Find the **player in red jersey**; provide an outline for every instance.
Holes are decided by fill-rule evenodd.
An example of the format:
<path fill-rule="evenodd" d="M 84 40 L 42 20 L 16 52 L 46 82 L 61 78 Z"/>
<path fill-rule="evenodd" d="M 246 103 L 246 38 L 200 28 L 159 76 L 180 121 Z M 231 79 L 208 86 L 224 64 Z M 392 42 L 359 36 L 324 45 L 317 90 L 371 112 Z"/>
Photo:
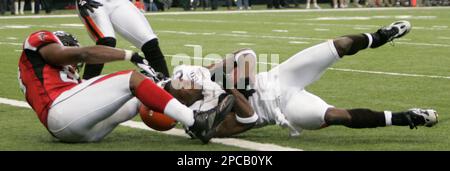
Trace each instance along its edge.
<path fill-rule="evenodd" d="M 41 121 L 52 135 L 64 142 L 89 142 L 101 140 L 119 124 L 132 118 L 137 114 L 138 106 L 142 103 L 154 111 L 164 113 L 180 122 L 188 129 L 201 138 L 204 133 L 216 126 L 230 109 L 234 100 L 233 96 L 229 95 L 213 110 L 205 112 L 195 112 L 179 102 L 168 93 L 159 87 L 151 80 L 136 71 L 122 71 L 107 75 L 99 76 L 85 81 L 81 80 L 77 72 L 77 64 L 83 62 L 89 64 L 96 64 L 124 60 L 128 60 L 138 65 L 142 65 L 146 62 L 141 56 L 130 51 L 102 46 L 79 47 L 78 41 L 70 34 L 60 31 L 56 32 L 38 31 L 30 35 L 23 44 L 23 51 L 19 61 L 19 80 L 20 86 L 26 97 L 27 102 L 31 105 Z"/>

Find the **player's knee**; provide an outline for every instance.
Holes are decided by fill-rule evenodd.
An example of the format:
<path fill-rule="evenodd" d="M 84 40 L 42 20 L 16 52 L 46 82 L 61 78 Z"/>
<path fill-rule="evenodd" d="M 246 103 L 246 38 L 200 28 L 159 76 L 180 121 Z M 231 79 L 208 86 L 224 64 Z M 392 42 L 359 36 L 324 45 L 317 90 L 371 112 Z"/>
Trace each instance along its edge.
<path fill-rule="evenodd" d="M 350 38 L 346 37 L 340 37 L 333 40 L 334 45 L 339 56 L 342 57 L 345 55 L 347 55 L 351 48 L 351 45 L 353 41 Z"/>
<path fill-rule="evenodd" d="M 346 110 L 342 109 L 333 108 L 329 108 L 326 112 L 325 114 L 325 118 L 324 118 L 327 125 L 344 125 L 350 122 L 351 121 L 351 117 Z"/>
<path fill-rule="evenodd" d="M 309 130 L 314 130 L 322 128 L 325 123 L 323 117 L 323 112 L 320 111 L 309 107 L 302 106 L 302 110 L 298 107 L 293 108 L 289 108 L 285 111 L 287 116 L 288 121 L 296 126 Z"/>
<path fill-rule="evenodd" d="M 131 74 L 129 82 L 130 85 L 130 89 L 134 92 L 134 91 L 140 84 L 144 79 L 145 81 L 145 76 L 143 76 L 140 72 L 133 70 L 135 71 L 131 71 Z"/>
<path fill-rule="evenodd" d="M 116 47 L 116 39 L 112 37 L 106 37 L 102 38 L 98 39 L 99 40 L 95 43 L 98 45 L 102 45 L 112 47 Z"/>

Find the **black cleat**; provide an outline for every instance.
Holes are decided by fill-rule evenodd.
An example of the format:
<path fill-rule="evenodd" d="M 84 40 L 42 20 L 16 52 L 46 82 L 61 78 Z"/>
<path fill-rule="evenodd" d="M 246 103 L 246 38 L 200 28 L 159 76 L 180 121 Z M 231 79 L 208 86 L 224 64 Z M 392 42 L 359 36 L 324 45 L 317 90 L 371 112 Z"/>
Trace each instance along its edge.
<path fill-rule="evenodd" d="M 383 45 L 388 42 L 392 42 L 394 39 L 402 37 L 411 31 L 411 24 L 407 21 L 402 20 L 404 21 L 397 21 L 388 26 L 378 29 L 377 32 L 371 34 L 373 39 L 373 44 L 372 42 L 371 48 L 377 48 Z"/>
<path fill-rule="evenodd" d="M 409 109 L 406 113 L 405 111 L 405 115 L 409 123 L 410 129 L 414 129 L 415 127 L 417 130 L 417 126 L 422 126 L 431 127 L 438 123 L 438 115 L 436 111 L 432 109 L 426 109 L 412 108 L 414 109 Z"/>
<path fill-rule="evenodd" d="M 381 37 L 381 38 L 387 42 L 389 42 L 397 38 L 403 37 L 405 35 L 412 29 L 410 22 L 404 20 L 402 21 L 397 21 L 386 27 L 380 28 L 377 32 Z"/>
<path fill-rule="evenodd" d="M 215 132 L 215 128 L 224 120 L 226 115 L 230 112 L 234 104 L 235 99 L 233 95 L 225 95 L 225 94 L 219 98 L 219 105 L 214 108 L 208 111 L 194 112 L 194 117 L 195 121 L 193 126 L 189 127 L 186 133 L 192 137 L 190 138 L 199 138 L 206 145 L 213 136 L 213 132 Z"/>

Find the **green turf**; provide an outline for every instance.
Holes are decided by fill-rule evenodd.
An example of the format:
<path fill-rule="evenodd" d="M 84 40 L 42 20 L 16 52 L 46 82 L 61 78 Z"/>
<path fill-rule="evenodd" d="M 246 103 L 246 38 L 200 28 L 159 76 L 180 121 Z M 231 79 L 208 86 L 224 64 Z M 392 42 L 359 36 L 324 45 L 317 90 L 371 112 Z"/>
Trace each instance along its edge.
<path fill-rule="evenodd" d="M 151 151 L 155 151 L 159 150 L 170 151 L 215 150 L 243 150 L 238 148 L 216 144 L 202 145 L 198 140 L 192 140 L 182 137 L 178 137 L 142 130 L 138 130 L 121 126 L 116 129 L 102 141 L 97 143 L 86 143 L 74 144 L 62 143 L 53 138 L 41 124 L 37 122 L 37 118 L 33 112 L 28 109 L 12 107 L 7 105 L 0 105 L 0 126 L 1 130 L 0 137 L 1 137 L 0 150 L 65 150 L 75 150 L 73 151 L 86 150 L 128 150 Z"/>
<path fill-rule="evenodd" d="M 193 55 L 193 49 L 183 45 L 194 44 L 203 45 L 203 55 L 214 53 L 222 55 L 243 47 L 254 48 L 258 53 L 279 54 L 282 61 L 298 51 L 330 38 L 348 34 L 374 31 L 379 27 L 408 16 L 413 26 L 412 32 L 392 45 L 387 45 L 377 49 L 366 50 L 354 56 L 346 57 L 332 67 L 352 69 L 427 75 L 450 76 L 450 60 L 449 56 L 450 38 L 450 11 L 446 9 L 419 9 L 413 10 L 365 11 L 302 12 L 243 14 L 177 15 L 158 15 L 146 16 L 160 39 L 161 47 L 165 54 L 170 55 L 182 53 Z M 403 110 L 414 107 L 428 107 L 437 109 L 440 115 L 440 122 L 436 127 L 411 130 L 406 127 L 397 127 L 353 130 L 342 127 L 332 127 L 317 131 L 305 131 L 301 137 L 288 137 L 288 131 L 275 126 L 252 130 L 236 137 L 255 141 L 272 143 L 309 150 L 450 150 L 449 116 L 450 110 L 450 79 L 395 76 L 348 72 L 329 70 L 320 80 L 306 89 L 320 96 L 329 103 L 338 107 L 349 108 L 365 107 L 380 110 Z M 185 139 L 121 127 L 116 130 L 101 143 L 85 145 L 68 145 L 53 141 L 30 110 L 0 105 L 2 130 L 9 129 L 15 131 L 2 132 L 0 146 L 1 150 L 142 150 L 211 150 L 236 150 L 228 146 L 210 145 L 206 147 Z M 80 24 L 79 18 L 49 18 L 47 19 L 0 19 L 0 26 L 0 75 L 0 97 L 23 100 L 23 96 L 19 91 L 16 80 L 17 66 L 21 46 L 5 44 L 5 42 L 20 43 L 30 32 L 42 29 L 63 30 L 74 33 L 84 45 L 93 45 L 84 28 L 64 26 L 60 24 Z M 118 62 L 106 66 L 104 73 L 109 73 L 117 70 L 133 68 L 128 62 Z M 356 16 L 365 17 L 382 16 L 366 20 L 313 20 L 320 17 L 353 17 Z M 119 38 L 118 47 L 136 50 L 125 39 Z M 28 25 L 32 28 L 18 29 L 4 28 L 9 25 Z M 290 44 L 289 41 L 300 41 L 306 44 Z M 416 45 L 403 43 L 421 43 L 427 45 Z M 272 30 L 286 30 L 289 32 L 276 32 Z M 161 145 L 161 148 L 154 148 L 154 144 Z M 240 43 L 249 43 L 252 45 L 240 45 Z M 245 31 L 247 34 L 232 31 Z M 19 38 L 14 41 L 11 37 Z"/>

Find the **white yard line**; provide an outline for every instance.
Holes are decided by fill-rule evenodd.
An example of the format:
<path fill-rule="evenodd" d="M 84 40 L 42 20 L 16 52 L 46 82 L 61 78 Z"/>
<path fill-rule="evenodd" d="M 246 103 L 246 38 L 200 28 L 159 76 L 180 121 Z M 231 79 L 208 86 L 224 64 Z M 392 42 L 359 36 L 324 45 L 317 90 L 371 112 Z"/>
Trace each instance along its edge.
<path fill-rule="evenodd" d="M 269 39 L 290 40 L 306 40 L 325 41 L 329 39 L 320 38 L 308 37 L 288 36 L 265 35 L 257 35 L 241 34 L 221 33 L 219 34 L 213 34 L 217 36 L 229 37 L 248 38 Z M 398 41 L 394 41 L 394 44 L 400 44 L 412 46 L 423 46 L 444 47 L 450 47 L 450 44 L 425 43 L 421 42 L 403 42 L 401 41 L 411 40 L 409 39 L 399 39 Z M 159 33 L 182 34 L 181 35 L 197 36 L 200 35 L 209 36 L 208 33 L 200 32 L 188 32 L 184 31 L 180 32 L 178 31 L 164 30 L 160 30 Z"/>
<path fill-rule="evenodd" d="M 380 71 L 360 70 L 353 69 L 339 68 L 334 68 L 330 67 L 332 68 L 328 68 L 328 70 L 339 71 L 347 72 L 364 73 L 370 74 L 387 75 L 394 76 L 413 77 L 433 78 L 444 79 L 450 79 L 450 76 L 431 75 L 415 74 L 406 73 L 386 72 Z M 165 55 L 174 58 L 179 58 L 196 59 L 200 59 L 213 61 L 217 62 L 222 60 L 220 59 L 211 58 L 193 57 L 185 56 Z M 277 63 L 263 62 L 256 62 L 259 64 L 266 64 L 275 66 L 280 64 Z"/>
<path fill-rule="evenodd" d="M 247 149 L 261 151 L 302 151 L 301 149 L 285 147 L 280 146 L 273 144 L 261 143 L 245 140 L 233 138 L 212 138 L 211 142 L 230 146 L 234 146 Z M 120 125 L 125 126 L 133 128 L 142 129 L 155 132 L 171 135 L 185 137 L 189 138 L 190 137 L 186 134 L 184 130 L 180 129 L 170 129 L 172 130 L 162 132 L 154 130 L 145 125 L 143 122 L 132 121 L 128 121 Z"/>
<path fill-rule="evenodd" d="M 0 42 L 0 44 L 4 44 L 17 46 L 21 46 L 24 44 L 20 43 L 8 42 Z"/>
<path fill-rule="evenodd" d="M 301 149 L 293 148 L 280 146 L 273 144 L 264 143 L 260 143 L 244 140 L 233 138 L 212 138 L 211 142 L 225 145 L 238 147 L 247 149 L 251 150 L 264 151 L 304 151 Z M 154 130 L 145 125 L 143 122 L 131 121 L 131 120 L 120 124 L 123 126 L 155 132 L 160 133 L 176 136 L 189 137 L 189 136 L 185 134 L 184 130 L 175 128 L 168 131 L 163 132 Z M 31 108 L 27 102 L 10 99 L 0 97 L 0 104 L 5 104 L 18 107 L 27 108 Z"/>
<path fill-rule="evenodd" d="M 289 13 L 293 12 L 306 13 L 324 13 L 333 11 L 335 12 L 344 11 L 387 11 L 404 10 L 409 11 L 413 10 L 430 9 L 449 9 L 450 7 L 418 7 L 414 8 L 402 7 L 395 8 L 358 8 L 336 9 L 326 9 L 316 10 L 294 9 L 272 10 L 258 10 L 236 11 L 195 11 L 185 12 L 187 11 L 179 12 L 169 12 L 147 13 L 143 14 L 147 16 L 158 15 L 199 15 L 220 14 L 247 14 L 270 13 Z M 0 19 L 23 19 L 46 18 L 74 18 L 79 16 L 75 14 L 65 14 L 63 15 L 40 15 L 18 16 L 4 16 L 0 17 Z"/>
<path fill-rule="evenodd" d="M 348 72 L 366 73 L 371 74 L 387 75 L 396 76 L 413 77 L 433 78 L 446 79 L 450 79 L 450 76 L 446 76 L 430 75 L 412 74 L 403 73 L 387 72 L 376 71 L 358 70 L 351 69 L 337 68 L 329 68 L 329 70 L 341 71 Z"/>

